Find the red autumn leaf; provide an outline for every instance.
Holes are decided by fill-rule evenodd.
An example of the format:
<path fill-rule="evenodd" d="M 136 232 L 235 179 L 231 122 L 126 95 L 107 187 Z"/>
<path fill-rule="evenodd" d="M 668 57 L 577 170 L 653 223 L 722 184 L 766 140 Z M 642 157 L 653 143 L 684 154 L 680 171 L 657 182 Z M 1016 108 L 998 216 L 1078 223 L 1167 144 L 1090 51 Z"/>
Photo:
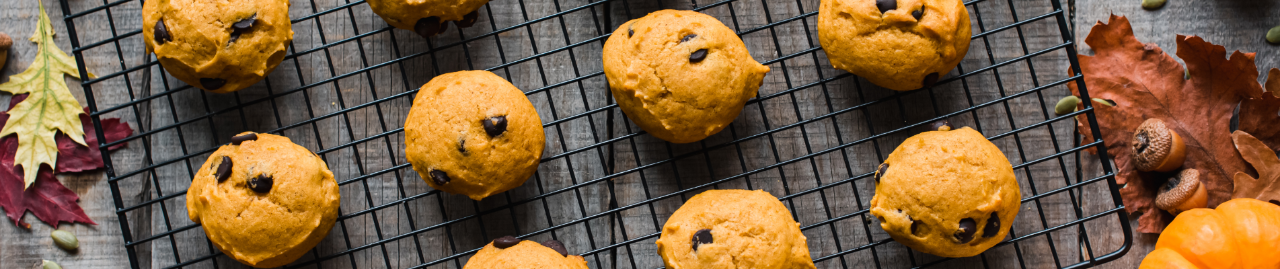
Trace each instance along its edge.
<path fill-rule="evenodd" d="M 1245 99 L 1260 97 L 1263 92 L 1257 80 L 1258 73 L 1253 53 L 1233 52 L 1228 59 L 1225 47 L 1209 43 L 1196 36 L 1177 36 L 1177 54 L 1186 64 L 1191 79 L 1184 79 L 1184 67 L 1154 44 L 1143 44 L 1136 39 L 1126 17 L 1112 15 L 1109 23 L 1095 25 L 1085 41 L 1095 51 L 1095 56 L 1080 55 L 1079 61 L 1091 97 L 1113 100 L 1115 107 L 1093 103 L 1103 140 L 1116 165 L 1117 182 L 1125 185 L 1120 191 L 1127 211 L 1140 216 L 1137 232 L 1158 233 L 1172 220 L 1173 216 L 1153 205 L 1159 186 L 1173 174 L 1135 171 L 1130 141 L 1136 128 L 1146 119 L 1159 119 L 1182 136 L 1186 146 L 1186 159 L 1182 167 L 1198 169 L 1202 176 L 1201 180 L 1209 194 L 1209 206 L 1214 207 L 1230 199 L 1233 189 L 1232 174 L 1248 169 L 1232 143 L 1229 124 L 1235 106 Z M 1085 123 L 1077 128 L 1087 141 L 1093 141 L 1092 132 Z M 1068 86 L 1078 95 L 1075 84 Z"/>
<path fill-rule="evenodd" d="M 80 172 L 99 169 L 104 167 L 102 156 L 97 146 L 87 147 L 77 144 L 64 134 L 59 133 L 56 138 L 59 151 L 56 168 L 58 173 Z M 100 121 L 104 129 L 104 136 L 109 141 L 116 141 L 128 137 L 133 131 L 131 127 L 124 123 L 118 118 L 105 118 Z M 86 133 L 85 142 L 89 145 L 97 145 L 98 142 L 94 127 L 86 109 L 86 114 L 80 115 Z M 114 150 L 127 146 L 127 142 L 108 147 L 108 150 Z"/>
<path fill-rule="evenodd" d="M 48 224 L 55 225 L 61 222 L 95 224 L 83 211 L 77 203 L 79 196 L 61 184 L 47 166 L 41 166 L 36 181 L 24 192 L 22 167 L 14 166 L 14 159 L 18 143 L 17 136 L 0 137 L 0 206 L 14 223 L 20 227 L 29 228 L 30 224 L 21 221 L 22 215 L 29 211 L 42 221 Z M 56 138 L 59 148 L 57 173 L 86 171 L 104 168 L 100 153 L 96 147 L 87 147 L 79 145 L 61 133 Z M 105 135 L 109 141 L 121 139 L 133 133 L 131 127 L 115 118 L 101 120 Z M 80 115 L 86 134 L 85 142 L 90 145 L 96 145 L 97 141 L 93 126 L 87 115 Z M 12 97 L 11 106 L 26 98 L 26 94 Z M 10 115 L 4 113 L 0 113 L 0 127 Z M 123 143 L 109 149 L 113 150 L 127 145 Z"/>
<path fill-rule="evenodd" d="M 1269 73 L 1265 88 L 1269 94 L 1263 94 L 1262 98 L 1257 98 L 1246 100 L 1241 103 L 1239 129 L 1253 135 L 1274 151 L 1280 151 L 1280 69 L 1272 68 Z"/>

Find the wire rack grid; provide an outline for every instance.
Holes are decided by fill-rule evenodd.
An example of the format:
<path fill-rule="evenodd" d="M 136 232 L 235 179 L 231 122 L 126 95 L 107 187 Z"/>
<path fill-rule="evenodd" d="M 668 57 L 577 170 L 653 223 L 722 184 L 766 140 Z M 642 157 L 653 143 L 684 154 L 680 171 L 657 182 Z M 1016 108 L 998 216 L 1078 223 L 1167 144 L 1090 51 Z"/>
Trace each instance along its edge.
<path fill-rule="evenodd" d="M 1074 132 L 1077 117 L 1096 127 L 1091 108 L 1060 116 L 1051 113 L 1056 98 L 1068 94 L 1067 83 L 1081 81 L 1069 19 L 1058 0 L 967 0 L 974 30 L 973 45 L 962 64 L 933 88 L 907 92 L 887 91 L 842 71 L 832 70 L 816 40 L 817 0 L 634 1 L 630 0 L 494 0 L 480 9 L 480 20 L 473 28 L 454 28 L 428 40 L 387 26 L 361 0 L 294 0 L 290 10 L 296 37 L 282 65 L 256 86 L 231 94 L 208 94 L 169 77 L 142 48 L 140 0 L 60 1 L 80 72 L 106 74 L 82 82 L 95 127 L 103 117 L 121 117 L 139 131 L 126 139 L 100 144 L 129 262 L 133 268 L 197 268 L 242 266 L 213 249 L 199 226 L 186 219 L 185 192 L 195 168 L 235 133 L 248 130 L 281 134 L 321 155 L 335 172 L 343 198 L 338 222 L 326 239 L 290 268 L 458 268 L 487 241 L 506 234 L 532 240 L 557 239 L 595 268 L 661 268 L 654 244 L 664 220 L 691 195 L 713 188 L 763 189 L 780 198 L 800 224 L 819 268 L 875 267 L 1022 268 L 1073 268 L 1093 266 L 1116 258 L 1128 250 L 1132 237 L 1102 141 L 1081 142 Z M 643 134 L 613 103 L 600 66 L 600 49 L 611 30 L 628 20 L 664 8 L 693 9 L 717 17 L 741 36 L 755 57 L 774 70 L 732 126 L 702 142 L 672 145 Z M 1008 239 L 978 257 L 951 260 L 916 252 L 893 242 L 867 213 L 874 190 L 873 170 L 899 142 L 940 120 L 973 127 L 989 136 L 1010 158 L 1023 191 L 1023 205 Z M 469 69 L 489 69 L 524 89 L 542 117 L 549 143 L 537 174 L 520 187 L 478 202 L 430 189 L 404 160 L 403 121 L 417 88 L 436 74 Z M 130 148 L 109 154 L 104 148 L 130 142 Z M 1080 152 L 1094 149 L 1099 157 Z"/>

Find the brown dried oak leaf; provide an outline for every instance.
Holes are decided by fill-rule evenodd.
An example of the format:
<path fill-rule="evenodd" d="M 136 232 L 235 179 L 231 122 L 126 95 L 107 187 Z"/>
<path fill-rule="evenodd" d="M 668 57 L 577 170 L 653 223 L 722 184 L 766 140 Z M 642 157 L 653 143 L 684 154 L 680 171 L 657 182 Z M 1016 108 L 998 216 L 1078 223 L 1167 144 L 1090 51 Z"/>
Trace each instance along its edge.
<path fill-rule="evenodd" d="M 1280 205 L 1280 157 L 1260 140 L 1245 132 L 1237 130 L 1232 135 L 1236 147 L 1244 159 L 1250 163 L 1257 171 L 1259 176 L 1256 178 L 1244 172 L 1235 172 L 1234 177 L 1235 187 L 1232 198 L 1252 198 Z"/>
<path fill-rule="evenodd" d="M 1124 186 L 1120 191 L 1124 205 L 1131 214 L 1139 215 L 1138 232 L 1159 233 L 1174 217 L 1153 204 L 1159 188 L 1173 173 L 1138 172 L 1133 161 L 1130 141 L 1136 128 L 1147 118 L 1161 119 L 1184 138 L 1187 154 L 1183 167 L 1201 170 L 1201 180 L 1209 194 L 1209 206 L 1214 207 L 1230 199 L 1233 188 L 1230 174 L 1247 169 L 1244 162 L 1233 148 L 1229 128 L 1229 123 L 1236 105 L 1245 99 L 1259 97 L 1262 93 L 1253 53 L 1233 52 L 1227 60 L 1225 47 L 1211 44 L 1196 36 L 1177 36 L 1177 56 L 1184 60 L 1191 79 L 1184 79 L 1184 67 L 1154 44 L 1143 44 L 1133 36 L 1133 30 L 1126 17 L 1112 15 L 1106 25 L 1100 22 L 1094 26 L 1085 41 L 1095 51 L 1095 56 L 1080 55 L 1079 62 L 1091 97 L 1113 100 L 1115 107 L 1093 103 L 1102 138 L 1116 165 L 1116 181 Z M 1089 125 L 1081 123 L 1077 126 L 1086 143 L 1094 141 Z M 1076 85 L 1070 84 L 1073 93 L 1079 95 Z"/>
<path fill-rule="evenodd" d="M 1272 68 L 1269 73 L 1265 87 L 1269 94 L 1265 94 L 1260 98 L 1256 98 L 1243 101 L 1240 106 L 1239 129 L 1243 131 L 1247 132 L 1256 137 L 1273 150 L 1280 151 L 1280 115 L 1280 69 Z"/>

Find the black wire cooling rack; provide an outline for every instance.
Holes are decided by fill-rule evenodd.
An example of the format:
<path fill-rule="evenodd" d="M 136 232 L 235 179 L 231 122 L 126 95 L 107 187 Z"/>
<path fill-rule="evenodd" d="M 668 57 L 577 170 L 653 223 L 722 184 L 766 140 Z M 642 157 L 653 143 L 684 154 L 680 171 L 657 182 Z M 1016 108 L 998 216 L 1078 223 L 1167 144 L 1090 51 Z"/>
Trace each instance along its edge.
<path fill-rule="evenodd" d="M 557 239 L 596 268 L 661 268 L 654 243 L 666 218 L 690 196 L 711 188 L 763 189 L 780 198 L 800 223 L 819 268 L 981 267 L 986 268 L 1073 268 L 1093 266 L 1125 254 L 1133 238 L 1101 141 L 1078 141 L 1075 116 L 1096 127 L 1090 108 L 1059 117 L 1052 112 L 1057 99 L 1068 94 L 1067 83 L 1081 81 L 1068 14 L 1057 0 L 971 0 L 966 2 L 974 28 L 972 47 L 962 64 L 933 88 L 908 92 L 887 91 L 830 66 L 816 40 L 817 0 L 648 1 L 644 0 L 494 0 L 479 10 L 480 21 L 472 28 L 453 28 L 430 40 L 386 26 L 361 0 L 296 0 L 290 10 L 296 37 L 283 63 L 267 79 L 248 89 L 230 94 L 209 94 L 170 78 L 142 48 L 140 0 L 59 0 L 81 74 L 105 74 L 82 82 L 95 127 L 103 117 L 121 117 L 139 131 L 126 139 L 102 144 L 108 179 L 132 268 L 242 267 L 212 248 L 200 227 L 186 218 L 185 195 L 193 170 L 235 133 L 248 130 L 286 135 L 325 158 L 341 185 L 342 201 L 338 223 L 320 245 L 288 268 L 460 268 L 471 255 L 491 239 L 508 234 L 531 240 Z M 600 66 L 600 50 L 612 29 L 628 20 L 664 8 L 697 10 L 719 18 L 742 37 L 754 56 L 773 69 L 757 96 L 730 127 L 702 142 L 671 145 L 647 135 L 628 122 L 612 100 Z M 1023 191 L 1023 205 L 1008 239 L 974 258 L 947 259 L 916 252 L 893 242 L 867 213 L 874 190 L 873 169 L 898 143 L 941 119 L 980 130 L 1009 155 Z M 402 124 L 417 88 L 436 74 L 469 69 L 489 69 L 525 90 L 543 118 L 548 144 L 538 173 L 521 187 L 478 202 L 430 189 L 404 160 Z M 109 154 L 104 148 L 126 142 L 131 147 Z M 1080 151 L 1096 150 L 1100 158 Z"/>

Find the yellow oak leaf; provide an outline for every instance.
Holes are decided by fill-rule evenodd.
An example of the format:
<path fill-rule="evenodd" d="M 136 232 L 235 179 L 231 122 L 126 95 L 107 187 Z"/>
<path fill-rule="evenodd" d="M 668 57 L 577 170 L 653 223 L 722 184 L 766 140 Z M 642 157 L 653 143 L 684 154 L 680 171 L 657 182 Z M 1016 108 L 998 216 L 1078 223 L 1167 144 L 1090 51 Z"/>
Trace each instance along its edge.
<path fill-rule="evenodd" d="M 80 78 L 76 68 L 75 59 L 58 48 L 53 40 L 54 30 L 41 2 L 39 18 L 36 29 L 30 40 L 38 45 L 38 51 L 32 64 L 24 72 L 11 76 L 8 82 L 0 85 L 0 90 L 13 94 L 30 94 L 27 98 L 7 112 L 10 116 L 0 133 L 0 137 L 17 134 L 19 142 L 15 157 L 15 165 L 23 167 L 24 179 L 24 190 L 32 185 L 36 178 L 41 164 L 46 164 L 55 169 L 58 150 L 55 135 L 59 130 L 78 144 L 87 146 L 84 141 L 84 133 L 79 116 L 83 111 L 82 107 L 70 92 L 65 81 L 64 75 Z"/>

